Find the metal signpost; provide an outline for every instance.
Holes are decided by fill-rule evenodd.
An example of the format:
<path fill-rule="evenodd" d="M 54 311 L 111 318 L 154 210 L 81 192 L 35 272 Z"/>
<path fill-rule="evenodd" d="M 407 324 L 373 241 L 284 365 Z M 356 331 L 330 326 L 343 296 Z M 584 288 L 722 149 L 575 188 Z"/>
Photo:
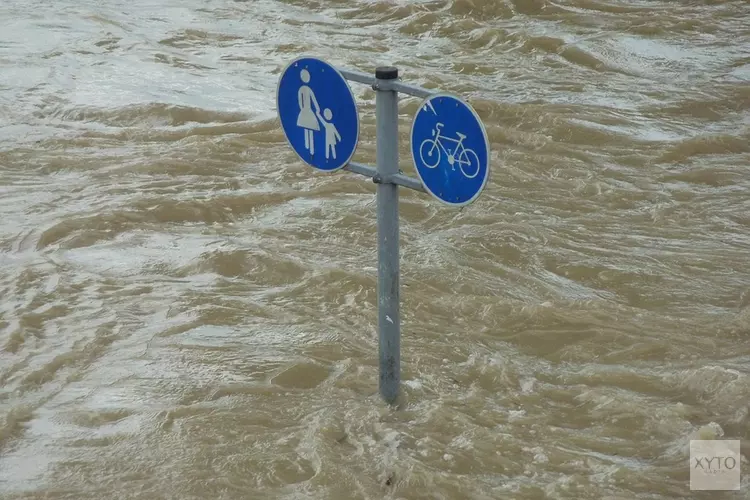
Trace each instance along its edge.
<path fill-rule="evenodd" d="M 302 161 L 318 170 L 330 172 L 342 169 L 369 177 L 377 184 L 378 274 L 379 386 L 382 399 L 392 404 L 398 396 L 400 381 L 400 280 L 398 185 L 427 193 L 449 206 L 464 206 L 476 200 L 488 181 L 490 152 L 488 137 L 480 119 L 471 106 L 455 96 L 401 83 L 398 79 L 398 69 L 394 67 L 378 67 L 374 76 L 355 71 L 338 69 L 317 57 L 300 57 L 288 64 L 279 78 L 277 93 L 277 108 L 282 128 L 289 144 Z M 376 91 L 376 168 L 352 161 L 359 139 L 359 117 L 355 99 L 347 80 L 369 85 Z M 425 99 L 414 118 L 410 137 L 412 158 L 419 180 L 399 172 L 398 126 L 398 92 Z"/>

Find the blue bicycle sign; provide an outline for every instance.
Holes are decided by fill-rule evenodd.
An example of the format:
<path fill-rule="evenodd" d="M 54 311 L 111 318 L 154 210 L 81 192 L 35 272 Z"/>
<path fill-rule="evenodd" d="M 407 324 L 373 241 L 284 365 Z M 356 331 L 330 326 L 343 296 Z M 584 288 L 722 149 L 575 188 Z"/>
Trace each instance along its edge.
<path fill-rule="evenodd" d="M 487 183 L 489 176 L 490 147 L 486 131 L 479 117 L 470 105 L 450 94 L 437 93 L 424 100 L 415 115 L 410 136 L 410 150 L 415 169 L 425 190 L 441 202 L 453 206 L 464 206 L 475 201 Z"/>
<path fill-rule="evenodd" d="M 450 138 L 442 135 L 440 131 L 444 127 L 444 123 L 437 123 L 432 132 L 433 139 L 426 139 L 421 143 L 419 151 L 421 159 L 425 167 L 433 169 L 437 167 L 441 160 L 442 154 L 445 154 L 449 165 L 454 170 L 457 163 L 462 174 L 469 179 L 476 177 L 480 169 L 480 164 L 478 156 L 474 150 L 464 147 L 463 142 L 467 136 L 459 132 L 456 132 L 457 139 Z M 444 145 L 444 141 L 454 143 L 455 147 L 451 150 L 447 149 Z"/>

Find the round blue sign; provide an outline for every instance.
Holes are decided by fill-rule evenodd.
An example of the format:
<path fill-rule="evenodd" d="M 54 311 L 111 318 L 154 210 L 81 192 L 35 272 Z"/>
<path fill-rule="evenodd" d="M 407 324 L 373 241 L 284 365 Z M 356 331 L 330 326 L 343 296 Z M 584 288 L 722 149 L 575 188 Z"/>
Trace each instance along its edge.
<path fill-rule="evenodd" d="M 448 94 L 436 94 L 426 99 L 419 108 L 412 124 L 411 135 L 411 149 L 413 162 L 418 175 L 424 187 L 432 196 L 449 205 L 456 206 L 466 205 L 474 201 L 485 187 L 489 177 L 489 160 L 490 154 L 489 141 L 483 124 L 473 108 L 459 98 Z"/>
<path fill-rule="evenodd" d="M 346 80 L 335 67 L 320 59 L 309 57 L 302 57 L 294 60 L 284 69 L 279 80 L 277 91 L 277 108 L 281 125 L 288 143 L 300 158 L 309 165 L 323 171 L 336 171 L 347 165 L 355 153 L 359 138 L 359 122 L 358 111 L 353 93 Z"/>

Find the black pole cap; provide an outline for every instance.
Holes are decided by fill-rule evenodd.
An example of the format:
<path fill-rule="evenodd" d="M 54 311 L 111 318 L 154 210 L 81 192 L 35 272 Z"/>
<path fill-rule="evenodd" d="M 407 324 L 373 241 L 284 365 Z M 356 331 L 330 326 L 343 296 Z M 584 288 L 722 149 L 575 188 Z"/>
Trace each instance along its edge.
<path fill-rule="evenodd" d="M 386 80 L 392 80 L 398 78 L 398 68 L 391 66 L 382 66 L 377 68 L 376 67 L 375 75 L 377 79 Z"/>

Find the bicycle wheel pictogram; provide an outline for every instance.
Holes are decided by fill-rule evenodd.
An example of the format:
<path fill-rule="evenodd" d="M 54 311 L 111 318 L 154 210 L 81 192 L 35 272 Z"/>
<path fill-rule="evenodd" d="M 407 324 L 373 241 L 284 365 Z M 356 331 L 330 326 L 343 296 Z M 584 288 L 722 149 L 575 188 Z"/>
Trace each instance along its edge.
<path fill-rule="evenodd" d="M 431 169 L 436 168 L 440 162 L 441 158 L 441 151 L 437 142 L 432 139 L 426 139 L 421 143 L 419 151 L 420 153 L 420 158 L 424 166 Z"/>
<path fill-rule="evenodd" d="M 480 163 L 478 155 L 471 149 L 463 149 L 459 155 L 457 161 L 459 168 L 464 176 L 470 179 L 476 177 L 480 170 Z"/>

